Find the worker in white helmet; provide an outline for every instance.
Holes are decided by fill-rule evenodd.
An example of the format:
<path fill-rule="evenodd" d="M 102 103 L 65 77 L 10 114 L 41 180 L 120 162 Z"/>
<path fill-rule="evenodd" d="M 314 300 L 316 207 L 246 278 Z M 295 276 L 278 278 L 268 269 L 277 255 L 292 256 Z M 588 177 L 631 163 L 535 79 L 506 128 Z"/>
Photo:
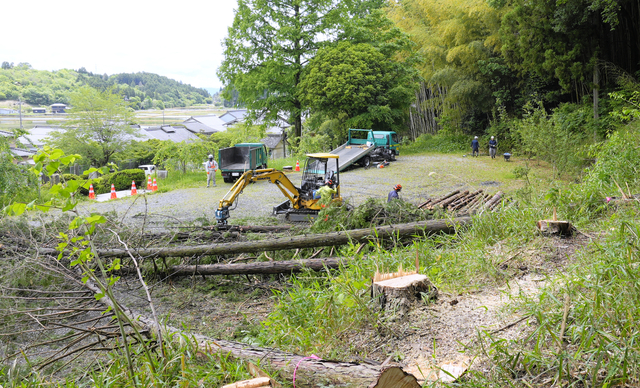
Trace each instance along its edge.
<path fill-rule="evenodd" d="M 497 141 L 494 136 L 491 136 L 491 138 L 489 142 L 489 152 L 492 159 L 494 159 L 496 155 Z"/>
<path fill-rule="evenodd" d="M 208 157 L 208 161 L 206 162 L 207 180 L 207 188 L 211 186 L 210 185 L 211 179 L 213 182 L 213 186 L 216 187 L 216 180 L 215 175 L 218 168 L 218 165 L 214 158 L 212 154 L 211 153 Z"/>

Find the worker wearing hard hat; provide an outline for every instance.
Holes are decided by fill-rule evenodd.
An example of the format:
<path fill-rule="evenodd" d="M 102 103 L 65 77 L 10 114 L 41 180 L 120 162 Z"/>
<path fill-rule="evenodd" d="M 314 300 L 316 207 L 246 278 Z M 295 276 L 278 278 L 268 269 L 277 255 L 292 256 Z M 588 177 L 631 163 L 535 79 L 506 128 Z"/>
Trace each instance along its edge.
<path fill-rule="evenodd" d="M 399 193 L 402 189 L 402 188 L 401 184 L 396 184 L 393 189 L 388 195 L 388 202 L 390 202 L 394 199 L 400 199 L 399 197 Z"/>
<path fill-rule="evenodd" d="M 496 155 L 497 141 L 494 136 L 491 136 L 491 138 L 489 142 L 489 152 L 492 159 L 494 159 Z"/>
<path fill-rule="evenodd" d="M 478 136 L 475 136 L 471 143 L 472 151 L 472 155 L 475 157 L 477 157 L 479 153 L 479 145 Z"/>
<path fill-rule="evenodd" d="M 217 163 L 214 159 L 213 155 L 210 154 L 208 157 L 208 160 L 205 165 L 207 173 L 207 188 L 211 186 L 210 185 L 211 179 L 213 182 L 213 186 L 216 187 L 216 180 L 215 175 L 218 168 L 218 164 Z"/>

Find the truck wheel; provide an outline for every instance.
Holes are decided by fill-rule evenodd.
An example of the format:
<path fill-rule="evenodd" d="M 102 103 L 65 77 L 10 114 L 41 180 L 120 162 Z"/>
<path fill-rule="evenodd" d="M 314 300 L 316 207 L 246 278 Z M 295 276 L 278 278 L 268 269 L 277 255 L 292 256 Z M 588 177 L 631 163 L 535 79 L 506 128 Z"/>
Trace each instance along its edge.
<path fill-rule="evenodd" d="M 233 178 L 225 178 L 227 177 L 223 178 L 224 182 L 227 183 L 233 183 Z"/>
<path fill-rule="evenodd" d="M 369 156 L 365 156 L 361 163 L 362 166 L 366 168 L 370 167 L 371 163 L 371 158 Z"/>

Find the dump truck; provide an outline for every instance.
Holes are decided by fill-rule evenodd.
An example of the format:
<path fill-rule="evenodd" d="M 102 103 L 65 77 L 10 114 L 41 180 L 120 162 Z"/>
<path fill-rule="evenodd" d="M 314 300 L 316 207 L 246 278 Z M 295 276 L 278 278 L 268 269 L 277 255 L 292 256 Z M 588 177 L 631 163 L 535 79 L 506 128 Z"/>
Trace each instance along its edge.
<path fill-rule="evenodd" d="M 397 132 L 391 131 L 375 131 L 368 129 L 349 129 L 347 142 L 329 153 L 338 155 L 340 159 L 340 171 L 345 169 L 354 164 L 358 164 L 363 167 L 368 168 L 373 162 L 394 161 L 399 153 L 399 144 Z"/>
<path fill-rule="evenodd" d="M 218 167 L 221 171 L 224 182 L 229 183 L 233 183 L 247 171 L 267 168 L 268 154 L 266 146 L 261 143 L 240 143 L 232 147 L 220 149 L 218 153 Z"/>
<path fill-rule="evenodd" d="M 340 191 L 339 156 L 327 153 L 317 153 L 308 155 L 304 165 L 300 187 L 296 187 L 284 172 L 274 169 L 259 169 L 246 171 L 234 184 L 227 194 L 220 200 L 216 215 L 218 227 L 225 227 L 230 216 L 230 211 L 237 207 L 237 201 L 239 196 L 250 183 L 262 181 L 268 181 L 276 185 L 287 199 L 273 208 L 273 215 L 284 214 L 288 221 L 296 222 L 313 221 L 323 206 L 321 202 L 322 196 L 326 195 L 329 202 L 343 203 Z"/>

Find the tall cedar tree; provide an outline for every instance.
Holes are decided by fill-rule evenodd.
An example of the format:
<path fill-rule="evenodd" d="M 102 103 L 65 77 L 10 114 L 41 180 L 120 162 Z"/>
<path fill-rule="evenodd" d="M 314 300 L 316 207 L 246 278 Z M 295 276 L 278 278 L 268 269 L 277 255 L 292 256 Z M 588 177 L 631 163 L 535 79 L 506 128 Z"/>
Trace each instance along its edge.
<path fill-rule="evenodd" d="M 339 38 L 345 27 L 355 19 L 369 12 L 374 7 L 379 7 L 379 1 L 361 0 L 342 1 L 334 0 L 239 0 L 233 24 L 228 31 L 228 35 L 223 42 L 225 57 L 217 75 L 228 86 L 227 93 L 234 89 L 238 91 L 241 100 L 252 112 L 254 116 L 259 116 L 267 120 L 276 120 L 279 114 L 284 113 L 295 128 L 295 136 L 300 138 L 302 127 L 302 117 L 303 106 L 297 94 L 304 66 L 315 54 L 318 49 Z"/>

